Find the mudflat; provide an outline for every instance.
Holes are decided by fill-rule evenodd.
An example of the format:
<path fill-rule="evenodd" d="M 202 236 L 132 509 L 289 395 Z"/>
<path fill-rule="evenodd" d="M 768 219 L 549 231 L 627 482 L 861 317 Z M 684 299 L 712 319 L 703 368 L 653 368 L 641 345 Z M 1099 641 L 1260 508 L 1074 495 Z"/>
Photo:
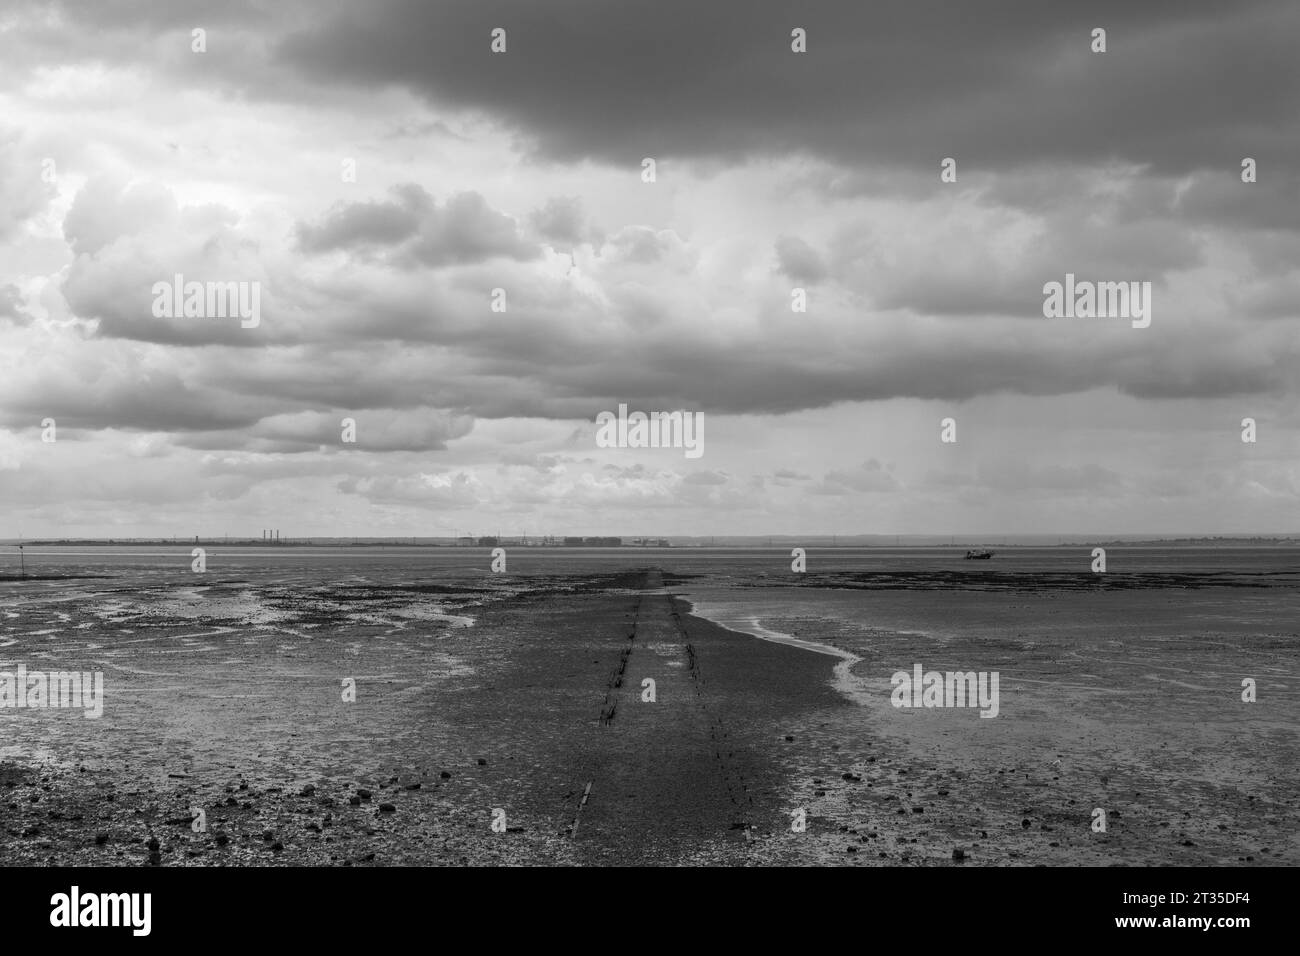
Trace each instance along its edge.
<path fill-rule="evenodd" d="M 1295 658 L 1292 578 L 1236 582 L 1185 576 L 1117 579 L 1114 587 L 991 571 L 877 577 L 859 570 L 765 577 L 741 566 L 717 575 L 706 560 L 683 557 L 671 569 L 574 567 L 495 576 L 471 567 L 431 583 L 418 574 L 288 572 L 272 575 L 66 577 L 6 584 L 0 667 L 101 670 L 106 678 L 103 717 L 88 720 L 76 709 L 0 709 L 0 864 L 305 865 L 773 864 L 936 865 L 1297 863 Z M 970 710 L 900 710 L 890 705 L 889 673 L 914 665 L 1001 670 L 1002 708 L 994 720 Z M 1261 702 L 1244 705 L 1233 688 L 1248 673 L 1260 678 Z"/>
<path fill-rule="evenodd" d="M 439 603 L 473 605 L 475 620 L 419 620 L 422 590 L 352 587 L 282 608 L 274 639 L 256 638 L 219 608 L 247 583 L 213 584 L 183 627 L 166 616 L 134 624 L 115 645 L 103 718 L 87 721 L 79 711 L 5 710 L 6 758 L 0 765 L 0 863 L 296 864 L 727 863 L 747 860 L 760 832 L 767 835 L 782 824 L 785 780 L 761 740 L 775 737 L 787 716 L 813 706 L 839 706 L 820 656 L 756 640 L 688 616 L 653 571 L 552 582 L 487 602 L 461 589 Z M 39 635 L 21 648 L 28 667 L 57 666 L 78 649 L 43 646 Z M 405 610 L 422 626 L 386 627 Z M 355 701 L 344 701 L 347 679 L 355 681 Z"/>

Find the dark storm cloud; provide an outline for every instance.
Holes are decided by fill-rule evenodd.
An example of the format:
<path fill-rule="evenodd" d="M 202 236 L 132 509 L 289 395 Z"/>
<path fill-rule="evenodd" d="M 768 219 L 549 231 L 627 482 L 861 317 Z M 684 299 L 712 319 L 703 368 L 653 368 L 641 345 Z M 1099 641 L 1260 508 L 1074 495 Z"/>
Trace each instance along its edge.
<path fill-rule="evenodd" d="M 1180 198 L 1177 213 L 1197 221 L 1223 226 L 1300 231 L 1300 168 L 1264 169 L 1255 183 L 1246 184 L 1241 181 L 1239 167 L 1226 169 L 1221 175 L 1200 175 Z"/>
<path fill-rule="evenodd" d="M 613 395 L 635 407 L 662 407 L 672 404 L 713 412 L 789 412 L 847 401 L 883 400 L 898 397 L 960 401 L 1009 390 L 1024 395 L 1058 395 L 1107 387 L 1140 397 L 1179 398 L 1279 393 L 1287 389 L 1296 363 L 1296 343 L 1270 351 L 1250 347 L 1246 341 L 1225 333 L 1209 345 L 1204 332 L 1193 329 L 1156 338 L 1119 337 L 1050 341 L 1057 333 L 1048 319 L 1030 335 L 1012 338 L 985 334 L 978 328 L 955 325 L 934 351 L 863 343 L 853 349 L 864 357 L 842 364 L 827 361 L 823 346 L 811 333 L 792 339 L 730 347 L 724 360 L 710 352 L 663 349 L 653 352 L 642 350 L 643 363 L 634 368 L 615 365 L 570 371 L 563 382 L 570 392 Z M 601 407 L 593 407 L 585 417 L 591 419 Z M 1190 340 L 1201 340 L 1198 349 L 1189 347 Z M 573 405 L 556 402 L 556 411 Z"/>
<path fill-rule="evenodd" d="M 580 197 L 551 197 L 542 207 L 531 214 L 530 221 L 539 234 L 549 240 L 559 248 L 572 247 L 588 241 L 599 242 L 599 236 L 588 226 Z"/>
<path fill-rule="evenodd" d="M 1105 0 L 1075 7 L 1029 0 L 963 4 L 900 0 L 873 4 L 752 2 L 742 6 L 668 0 L 616 4 L 578 0 L 535 4 L 489 0 L 390 0 L 353 7 L 284 39 L 279 53 L 321 84 L 405 85 L 442 105 L 483 110 L 533 138 L 540 155 L 564 161 L 589 157 L 634 165 L 644 156 L 732 156 L 790 151 L 815 153 L 851 166 L 877 161 L 930 168 L 943 156 L 954 155 L 970 168 L 1000 168 L 1038 161 L 1084 162 L 1120 158 L 1168 173 L 1236 163 L 1242 155 L 1264 155 L 1278 169 L 1300 161 L 1300 136 L 1290 114 L 1300 88 L 1294 53 L 1300 7 L 1284 0 L 1239 3 Z M 1108 30 L 1108 53 L 1090 53 L 1090 30 L 1100 25 Z M 506 54 L 489 52 L 489 32 L 499 26 L 509 31 Z M 790 30 L 797 26 L 808 30 L 808 54 L 790 52 Z"/>
<path fill-rule="evenodd" d="M 58 379 L 48 377 L 35 388 L 10 397 L 0 409 L 0 427 L 27 427 L 47 416 L 55 419 L 59 428 L 111 429 L 179 432 L 212 429 L 242 429 L 253 425 L 266 413 L 259 402 L 225 391 L 194 387 L 175 374 L 157 371 L 132 370 L 130 375 L 79 376 L 70 374 Z"/>
<path fill-rule="evenodd" d="M 1083 198 L 1101 208 L 1108 208 L 1120 224 L 1154 219 L 1174 221 L 1184 229 L 1188 224 L 1300 231 L 1300 169 L 1266 163 L 1264 168 L 1256 167 L 1256 182 L 1243 183 L 1241 162 L 1257 140 L 1243 137 L 1232 155 L 1217 151 L 1204 169 L 1185 178 L 1115 170 L 1109 179 L 1099 180 L 1094 170 L 1076 166 L 1049 166 L 1016 171 L 1014 175 L 994 177 L 979 191 L 982 202 L 1001 204 L 1040 213 L 1062 213 Z M 871 182 L 874 191 L 882 192 L 899 184 Z M 914 196 L 928 190 L 912 189 Z M 1075 208 L 1076 221 L 1083 221 Z"/>
<path fill-rule="evenodd" d="M 1278 319 L 1293 320 L 1300 317 L 1300 271 L 1296 271 L 1286 278 L 1252 285 L 1248 284 L 1236 300 L 1237 307 L 1243 315 L 1272 320 Z"/>
<path fill-rule="evenodd" d="M 826 277 L 827 273 L 826 267 L 820 255 L 804 241 L 796 237 L 783 236 L 776 240 L 775 249 L 778 259 L 778 267 L 780 272 L 794 280 L 811 284 L 817 282 Z"/>
<path fill-rule="evenodd" d="M 367 252 L 391 250 L 393 261 L 410 265 L 437 266 L 481 261 L 498 255 L 523 261 L 539 255 L 539 249 L 520 238 L 515 220 L 490 208 L 482 196 L 474 191 L 452 195 L 441 208 L 432 196 L 419 184 L 408 183 L 393 188 L 393 201 L 341 203 L 332 208 L 318 224 L 298 224 L 299 243 L 305 252 L 317 253 L 341 250 Z"/>

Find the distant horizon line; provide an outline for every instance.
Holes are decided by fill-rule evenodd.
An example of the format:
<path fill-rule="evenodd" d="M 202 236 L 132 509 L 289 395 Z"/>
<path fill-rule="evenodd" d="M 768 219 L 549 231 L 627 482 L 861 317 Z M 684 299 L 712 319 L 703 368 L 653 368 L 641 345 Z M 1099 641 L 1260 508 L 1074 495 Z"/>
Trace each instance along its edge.
<path fill-rule="evenodd" d="M 656 547 L 659 542 L 701 544 L 723 542 L 841 545 L 901 545 L 952 546 L 986 545 L 1015 546 L 1078 543 L 1166 543 L 1258 541 L 1300 544 L 1300 532 L 1274 533 L 1179 534 L 1033 533 L 976 532 L 943 534 L 815 533 L 683 535 L 665 534 L 625 535 L 329 535 L 310 534 L 276 538 L 220 535 L 23 537 L 0 539 L 0 546 L 149 544 L 162 545 L 228 545 L 273 547 L 378 544 L 401 546 L 438 545 L 455 546 L 476 546 L 479 542 L 512 543 L 518 546 L 578 546 L 575 539 L 590 539 L 594 543 L 582 546 L 597 547 L 596 539 L 617 540 L 620 547 Z"/>

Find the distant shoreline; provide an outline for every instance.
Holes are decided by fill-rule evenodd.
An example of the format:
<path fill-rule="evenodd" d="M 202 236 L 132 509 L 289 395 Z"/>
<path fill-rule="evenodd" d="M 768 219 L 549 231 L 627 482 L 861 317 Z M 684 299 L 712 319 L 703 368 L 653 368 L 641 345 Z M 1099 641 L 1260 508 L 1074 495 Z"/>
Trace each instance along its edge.
<path fill-rule="evenodd" d="M 667 539 L 669 544 L 576 545 L 550 544 L 502 538 L 490 543 L 459 543 L 450 539 L 304 537 L 270 542 L 262 539 L 226 538 L 0 539 L 0 547 L 149 547 L 205 548 L 226 547 L 277 549 L 294 548 L 443 548 L 471 550 L 495 547 L 530 548 L 566 551 L 593 550 L 648 551 L 684 549 L 783 550 L 795 547 L 842 550 L 971 549 L 1051 549 L 1065 547 L 1130 547 L 1191 548 L 1300 547 L 1300 535 L 1268 537 L 1194 537 L 1161 539 L 1141 538 L 1137 539 L 1066 537 L 1056 541 L 1024 542 L 1004 542 L 997 536 L 949 541 L 933 540 L 893 543 L 876 539 L 869 541 L 842 540 L 826 542 L 821 535 L 779 536 L 727 537 L 717 543 L 695 539 Z"/>

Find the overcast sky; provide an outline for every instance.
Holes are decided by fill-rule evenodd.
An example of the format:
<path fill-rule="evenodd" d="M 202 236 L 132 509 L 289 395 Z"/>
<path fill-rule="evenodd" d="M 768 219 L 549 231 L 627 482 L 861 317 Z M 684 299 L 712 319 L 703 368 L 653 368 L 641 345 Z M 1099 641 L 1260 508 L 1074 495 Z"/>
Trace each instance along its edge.
<path fill-rule="evenodd" d="M 285 535 L 923 533 L 1280 533 L 1300 530 L 1300 4 L 1174 2 L 1003 3 L 397 0 L 354 2 L 119 0 L 8 2 L 0 19 L 0 536 Z M 596 416 L 619 407 L 704 413 L 704 450 L 597 448 Z M 1044 282 L 1083 279 L 1152 283 L 1151 326 L 1116 318 L 1043 318 Z M 179 273 L 191 280 L 260 282 L 262 320 L 154 317 L 152 286 Z M 940 442 L 940 419 L 952 417 L 958 441 Z M 356 444 L 341 442 L 342 418 L 356 419 Z M 807 290 L 807 312 L 791 311 L 792 288 Z M 793 28 L 807 30 L 807 53 L 791 51 Z M 956 159 L 956 183 L 940 181 L 943 158 Z M 507 312 L 490 310 L 492 289 L 506 289 Z M 1245 417 L 1257 421 L 1257 443 L 1240 440 Z M 1257 182 L 1242 183 L 1243 158 L 1257 161 Z M 506 53 L 489 49 L 495 27 L 506 30 Z M 1091 52 L 1096 27 L 1106 29 L 1106 53 Z M 56 442 L 41 441 L 43 419 L 56 420 Z M 644 158 L 656 160 L 656 182 L 642 181 Z"/>

